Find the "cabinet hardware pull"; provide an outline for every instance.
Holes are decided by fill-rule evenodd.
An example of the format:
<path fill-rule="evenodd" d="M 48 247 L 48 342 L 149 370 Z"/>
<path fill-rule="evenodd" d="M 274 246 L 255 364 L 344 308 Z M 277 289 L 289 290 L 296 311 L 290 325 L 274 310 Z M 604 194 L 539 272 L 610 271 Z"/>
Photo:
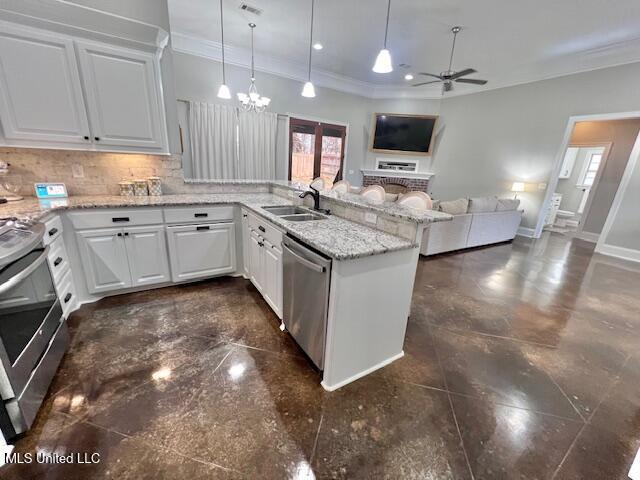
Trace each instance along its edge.
<path fill-rule="evenodd" d="M 129 232 L 125 232 L 124 235 L 125 236 L 129 236 Z"/>
<path fill-rule="evenodd" d="M 208 226 L 198 226 L 197 229 L 199 231 L 204 230 L 208 230 L 211 228 Z"/>
<path fill-rule="evenodd" d="M 245 218 L 249 215 L 246 214 L 241 215 L 244 217 L 242 218 Z"/>
<path fill-rule="evenodd" d="M 259 226 L 259 229 L 261 232 L 265 232 L 265 228 L 263 226 Z"/>
<path fill-rule="evenodd" d="M 64 299 L 64 302 L 67 303 L 69 302 L 72 297 L 72 293 L 67 293 L 67 294 Z"/>
<path fill-rule="evenodd" d="M 118 238 L 119 237 L 122 237 L 123 236 L 122 233 L 117 233 Z"/>
<path fill-rule="evenodd" d="M 50 229 L 48 233 L 50 235 L 48 236 L 52 236 L 55 235 L 58 231 L 58 229 L 57 228 L 54 228 Z"/>
<path fill-rule="evenodd" d="M 199 218 L 204 217 L 208 217 L 208 213 L 196 213 L 195 212 L 194 217 Z"/>
<path fill-rule="evenodd" d="M 83 140 L 89 140 L 89 138 L 91 137 L 87 136 L 82 137 L 85 139 Z"/>
<path fill-rule="evenodd" d="M 130 221 L 130 217 L 112 217 L 112 222 L 116 223 L 119 222 L 126 222 Z"/>
<path fill-rule="evenodd" d="M 53 261 L 55 267 L 56 265 L 56 267 L 64 260 L 60 257 L 58 257 Z"/>
<path fill-rule="evenodd" d="M 94 137 L 95 141 L 100 141 L 100 137 Z"/>
<path fill-rule="evenodd" d="M 265 244 L 260 242 L 257 244 L 261 247 L 265 246 L 263 245 Z"/>

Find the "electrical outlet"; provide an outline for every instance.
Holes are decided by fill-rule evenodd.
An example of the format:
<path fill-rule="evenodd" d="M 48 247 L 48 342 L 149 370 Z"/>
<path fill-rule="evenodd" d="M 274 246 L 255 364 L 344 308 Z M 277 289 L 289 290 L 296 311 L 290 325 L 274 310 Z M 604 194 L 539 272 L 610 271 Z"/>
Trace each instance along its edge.
<path fill-rule="evenodd" d="M 72 174 L 74 178 L 84 178 L 84 173 L 83 166 L 80 164 L 73 164 L 72 167 Z"/>
<path fill-rule="evenodd" d="M 364 221 L 368 223 L 375 224 L 376 224 L 377 220 L 377 216 L 375 213 L 369 212 L 365 212 L 364 217 Z"/>

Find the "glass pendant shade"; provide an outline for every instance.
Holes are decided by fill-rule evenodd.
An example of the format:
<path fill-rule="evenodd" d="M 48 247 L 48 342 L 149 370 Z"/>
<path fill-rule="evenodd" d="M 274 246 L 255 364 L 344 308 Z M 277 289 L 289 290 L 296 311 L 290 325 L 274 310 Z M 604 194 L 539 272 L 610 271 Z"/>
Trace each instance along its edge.
<path fill-rule="evenodd" d="M 372 70 L 377 73 L 389 73 L 393 71 L 392 62 L 391 56 L 389 50 L 385 48 L 385 49 L 380 50 Z"/>
<path fill-rule="evenodd" d="M 229 89 L 227 85 L 226 84 L 222 84 L 219 88 L 218 92 L 217 97 L 223 99 L 231 99 L 231 94 Z"/>
<path fill-rule="evenodd" d="M 314 98 L 316 96 L 315 91 L 315 89 L 313 83 L 309 81 L 307 81 L 304 85 L 301 95 L 304 97 L 310 98 Z"/>

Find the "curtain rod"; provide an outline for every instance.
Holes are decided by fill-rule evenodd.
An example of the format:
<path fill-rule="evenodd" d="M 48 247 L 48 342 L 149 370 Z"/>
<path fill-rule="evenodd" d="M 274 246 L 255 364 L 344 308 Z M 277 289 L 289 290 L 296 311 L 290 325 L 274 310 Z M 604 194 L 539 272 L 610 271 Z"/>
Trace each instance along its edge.
<path fill-rule="evenodd" d="M 177 100 L 178 102 L 187 103 L 191 102 L 191 100 L 182 99 L 178 98 Z M 289 116 L 289 115 L 278 113 L 277 114 L 278 116 L 288 118 Z"/>

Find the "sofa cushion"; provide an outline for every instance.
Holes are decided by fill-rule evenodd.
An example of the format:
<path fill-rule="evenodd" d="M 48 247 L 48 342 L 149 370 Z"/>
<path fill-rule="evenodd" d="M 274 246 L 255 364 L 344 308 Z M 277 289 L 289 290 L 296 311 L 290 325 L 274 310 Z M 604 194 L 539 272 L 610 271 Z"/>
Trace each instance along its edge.
<path fill-rule="evenodd" d="M 498 201 L 497 197 L 473 197 L 469 199 L 468 209 L 467 213 L 475 213 L 492 212 L 496 211 Z"/>
<path fill-rule="evenodd" d="M 516 210 L 518 207 L 520 203 L 520 199 L 498 199 L 497 208 L 496 206 L 496 211 L 509 211 Z"/>
<path fill-rule="evenodd" d="M 468 209 L 469 201 L 467 198 L 460 198 L 460 199 L 449 201 L 441 201 L 439 209 L 443 212 L 451 215 L 455 215 L 466 214 Z"/>

